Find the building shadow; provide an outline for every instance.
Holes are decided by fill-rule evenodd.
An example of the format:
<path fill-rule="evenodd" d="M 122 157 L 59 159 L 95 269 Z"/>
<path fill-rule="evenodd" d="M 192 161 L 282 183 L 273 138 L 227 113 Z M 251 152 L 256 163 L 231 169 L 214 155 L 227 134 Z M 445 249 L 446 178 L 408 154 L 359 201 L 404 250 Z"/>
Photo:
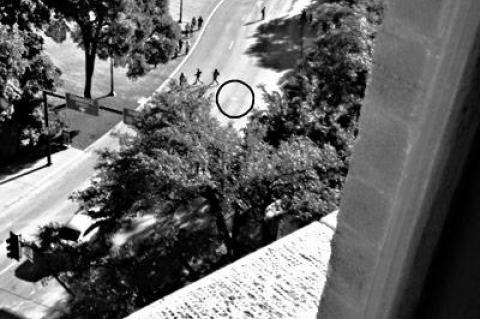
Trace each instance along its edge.
<path fill-rule="evenodd" d="M 285 71 L 294 68 L 301 54 L 301 30 L 300 15 L 295 16 L 275 19 L 259 25 L 253 37 L 257 40 L 246 52 L 248 54 L 258 58 L 260 66 L 278 71 Z M 303 29 L 304 39 L 304 49 L 312 42 L 312 36 L 307 24 Z"/>

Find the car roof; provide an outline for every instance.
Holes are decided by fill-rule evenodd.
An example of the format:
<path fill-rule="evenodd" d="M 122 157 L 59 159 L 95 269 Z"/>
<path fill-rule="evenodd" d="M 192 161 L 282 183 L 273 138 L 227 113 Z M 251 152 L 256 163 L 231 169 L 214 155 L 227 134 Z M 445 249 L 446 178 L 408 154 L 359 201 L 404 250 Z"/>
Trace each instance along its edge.
<path fill-rule="evenodd" d="M 84 213 L 77 213 L 67 222 L 65 226 L 79 231 L 82 233 L 88 229 L 94 222 L 94 219 Z"/>

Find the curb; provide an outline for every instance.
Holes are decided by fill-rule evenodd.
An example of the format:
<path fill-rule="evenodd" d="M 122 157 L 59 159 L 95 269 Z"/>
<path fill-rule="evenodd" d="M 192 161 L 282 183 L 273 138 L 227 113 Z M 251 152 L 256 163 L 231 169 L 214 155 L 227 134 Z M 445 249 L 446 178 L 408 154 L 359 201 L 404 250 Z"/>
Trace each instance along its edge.
<path fill-rule="evenodd" d="M 73 163 L 78 162 L 91 155 L 92 151 L 96 151 L 98 144 L 114 132 L 126 125 L 121 121 L 86 148 L 78 155 L 73 157 L 55 171 L 41 178 L 39 182 L 35 183 L 35 187 L 34 191 L 26 192 L 15 199 L 1 209 L 5 213 L 11 209 L 22 200 L 29 198 L 39 193 L 49 186 L 49 185 L 55 181 L 51 178 L 59 173 L 60 170 L 63 174 L 67 172 L 66 167 L 72 167 Z M 185 64 L 190 57 L 194 52 L 205 32 L 205 31 L 214 15 L 219 8 L 226 0 L 220 0 L 212 10 L 206 20 L 203 27 L 200 31 L 189 53 L 170 74 L 152 94 L 163 91 L 168 84 L 173 78 L 173 77 Z M 141 103 L 135 110 L 140 111 L 144 108 L 145 104 L 151 100 L 151 95 Z M 46 181 L 51 180 L 51 183 Z"/>
<path fill-rule="evenodd" d="M 226 0 L 221 0 L 212 10 L 206 20 L 203 27 L 198 35 L 198 36 L 189 53 L 170 74 L 162 83 L 152 94 L 162 92 L 168 84 L 173 78 L 174 75 L 182 68 L 193 53 L 194 53 L 195 49 L 202 38 L 211 20 L 219 8 Z M 124 124 L 123 121 L 118 123 L 111 129 L 94 142 L 87 147 L 84 151 L 89 152 L 97 147 L 94 147 L 102 140 L 112 133 L 112 132 L 121 128 Z M 151 95 L 148 98 L 141 102 L 139 106 L 134 110 L 141 111 L 147 103 L 151 101 Z"/>

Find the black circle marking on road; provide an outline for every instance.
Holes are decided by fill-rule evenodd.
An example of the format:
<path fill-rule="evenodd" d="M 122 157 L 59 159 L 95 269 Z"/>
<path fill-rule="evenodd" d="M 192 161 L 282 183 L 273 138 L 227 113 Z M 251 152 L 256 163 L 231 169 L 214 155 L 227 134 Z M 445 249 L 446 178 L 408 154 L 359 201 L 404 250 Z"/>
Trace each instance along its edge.
<path fill-rule="evenodd" d="M 253 109 L 255 101 L 255 95 L 253 90 L 248 84 L 243 81 L 237 79 L 234 79 L 226 81 L 225 82 L 221 84 L 216 93 L 216 102 L 217 106 L 221 113 L 229 118 L 234 119 L 238 119 L 243 117 L 246 115 Z M 239 83 L 247 87 L 251 93 L 252 97 L 252 101 L 250 106 L 244 113 L 237 115 L 233 115 L 229 114 L 223 110 L 219 102 L 219 96 L 221 91 L 223 87 L 231 83 Z"/>

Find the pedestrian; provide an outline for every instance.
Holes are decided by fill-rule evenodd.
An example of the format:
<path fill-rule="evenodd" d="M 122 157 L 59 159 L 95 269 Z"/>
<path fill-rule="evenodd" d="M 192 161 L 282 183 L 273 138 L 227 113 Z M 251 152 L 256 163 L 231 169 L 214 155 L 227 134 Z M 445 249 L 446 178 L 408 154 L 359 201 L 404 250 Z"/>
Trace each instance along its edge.
<path fill-rule="evenodd" d="M 265 20 L 266 11 L 266 7 L 264 5 L 261 10 L 261 20 Z"/>
<path fill-rule="evenodd" d="M 218 85 L 219 85 L 218 78 L 218 77 L 220 74 L 218 70 L 219 69 L 215 69 L 213 72 L 213 77 L 212 84 L 215 83 Z"/>
<path fill-rule="evenodd" d="M 196 29 L 195 28 L 197 27 L 197 21 L 196 17 L 193 17 L 191 23 L 192 27 L 192 31 Z"/>
<path fill-rule="evenodd" d="M 177 45 L 174 49 L 174 59 L 178 58 L 180 51 L 178 46 Z"/>
<path fill-rule="evenodd" d="M 307 13 L 306 9 L 303 9 L 301 14 L 300 21 L 302 25 L 305 25 L 308 20 Z"/>
<path fill-rule="evenodd" d="M 202 73 L 202 72 L 198 67 L 197 70 L 195 74 L 196 79 L 194 83 L 195 84 L 199 83 L 197 82 L 203 83 L 200 78 Z"/>
<path fill-rule="evenodd" d="M 185 26 L 185 34 L 187 38 L 190 36 L 191 27 L 190 23 L 187 22 Z"/>
<path fill-rule="evenodd" d="M 184 41 L 181 39 L 179 39 L 178 44 L 179 51 L 181 52 L 181 51 L 183 47 Z"/>
<path fill-rule="evenodd" d="M 191 41 L 187 40 L 185 42 L 185 55 L 189 55 L 188 54 L 190 50 L 190 46 L 191 48 L 190 43 L 190 42 Z"/>
<path fill-rule="evenodd" d="M 313 14 L 310 10 L 308 13 L 308 23 L 311 25 L 313 21 Z"/>
<path fill-rule="evenodd" d="M 198 29 L 200 30 L 202 28 L 203 24 L 204 21 L 202 16 L 201 15 L 198 19 Z"/>
<path fill-rule="evenodd" d="M 180 74 L 179 81 L 181 87 L 182 87 L 187 83 L 187 79 L 184 73 L 183 72 Z"/>

